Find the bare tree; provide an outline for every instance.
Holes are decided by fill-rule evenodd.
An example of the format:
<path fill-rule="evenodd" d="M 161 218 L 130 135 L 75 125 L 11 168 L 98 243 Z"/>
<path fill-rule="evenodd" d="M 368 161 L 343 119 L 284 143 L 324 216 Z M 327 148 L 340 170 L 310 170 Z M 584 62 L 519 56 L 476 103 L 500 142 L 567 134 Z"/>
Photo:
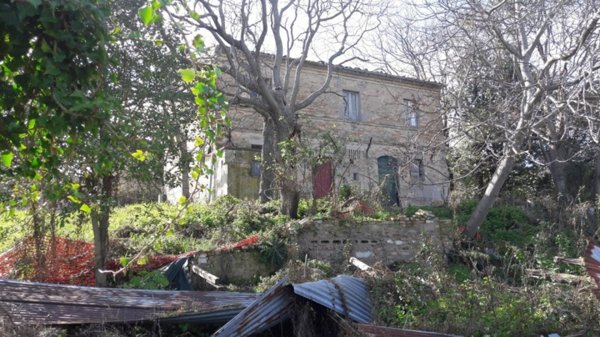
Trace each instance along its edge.
<path fill-rule="evenodd" d="M 286 1 L 268 0 L 215 1 L 198 0 L 194 1 L 178 1 L 167 8 L 167 15 L 173 22 L 180 23 L 180 27 L 209 33 L 218 45 L 219 54 L 224 60 L 220 65 L 225 73 L 233 79 L 235 86 L 223 88 L 232 99 L 231 104 L 243 104 L 251 107 L 263 118 L 262 168 L 260 186 L 260 200 L 264 202 L 272 198 L 272 188 L 277 177 L 280 193 L 282 213 L 296 217 L 299 191 L 294 167 L 286 164 L 280 150 L 280 143 L 292 141 L 301 135 L 298 112 L 311 104 L 328 89 L 335 68 L 355 59 L 351 52 L 366 34 L 377 26 L 379 15 L 386 9 L 380 5 L 376 6 L 366 0 L 292 0 Z M 317 89 L 307 93 L 303 91 L 303 70 L 311 57 L 319 58 L 327 71 Z"/>
<path fill-rule="evenodd" d="M 440 79 L 446 84 L 446 110 L 452 143 L 456 146 L 468 142 L 487 144 L 487 152 L 496 158 L 495 168 L 479 202 L 467 225 L 468 234 L 473 236 L 481 225 L 518 160 L 532 157 L 529 152 L 534 141 L 545 150 L 545 164 L 548 165 L 559 193 L 565 193 L 566 185 L 563 163 L 572 156 L 565 147 L 565 141 L 581 130 L 582 120 L 597 120 L 589 107 L 590 82 L 600 64 L 598 59 L 600 10 L 596 0 L 563 1 L 559 0 L 544 1 L 540 0 L 529 1 L 507 0 L 495 2 L 484 2 L 469 0 L 443 0 L 423 3 L 414 6 L 421 21 L 395 21 L 395 25 L 411 34 L 415 34 L 424 45 L 416 47 L 407 42 L 406 37 L 393 39 L 398 43 L 387 43 L 388 50 L 403 60 L 409 60 L 416 76 Z"/>
<path fill-rule="evenodd" d="M 474 235 L 484 220 L 519 157 L 527 154 L 529 142 L 534 136 L 545 141 L 554 155 L 550 158 L 551 168 L 558 170 L 558 163 L 565 159 L 559 157 L 557 141 L 567 128 L 564 105 L 571 90 L 588 77 L 581 70 L 590 66 L 589 62 L 597 47 L 600 12 L 595 1 L 503 1 L 491 6 L 473 1 L 452 1 L 444 3 L 445 19 L 458 29 L 467 49 L 467 62 L 463 64 L 462 83 L 476 82 L 483 78 L 487 78 L 485 85 L 493 90 L 487 92 L 497 109 L 484 120 L 478 121 L 492 126 L 500 132 L 502 148 L 496 168 L 478 205 L 467 224 L 468 235 Z M 493 76 L 506 71 L 509 76 Z"/>

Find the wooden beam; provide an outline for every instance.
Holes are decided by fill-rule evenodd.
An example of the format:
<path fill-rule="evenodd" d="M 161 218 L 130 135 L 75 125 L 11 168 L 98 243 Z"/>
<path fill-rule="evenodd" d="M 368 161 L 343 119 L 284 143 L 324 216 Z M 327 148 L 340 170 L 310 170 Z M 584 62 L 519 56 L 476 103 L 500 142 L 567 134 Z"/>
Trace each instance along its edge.
<path fill-rule="evenodd" d="M 553 259 L 555 263 L 560 262 L 573 265 L 585 266 L 585 264 L 583 260 L 583 258 L 571 258 L 559 257 L 557 256 Z"/>
<path fill-rule="evenodd" d="M 192 265 L 192 272 L 193 272 L 204 279 L 208 283 L 215 287 L 220 288 L 220 281 L 218 276 L 212 274 L 196 265 Z"/>
<path fill-rule="evenodd" d="M 539 269 L 526 269 L 527 276 L 534 278 L 540 278 L 549 279 L 556 282 L 575 283 L 579 283 L 589 281 L 589 278 L 586 276 L 582 276 L 563 273 L 559 273 L 551 272 Z"/>
<path fill-rule="evenodd" d="M 359 258 L 351 257 L 349 260 L 350 263 L 355 266 L 359 269 L 363 271 L 372 276 L 375 275 L 375 271 L 372 267 L 358 259 Z"/>

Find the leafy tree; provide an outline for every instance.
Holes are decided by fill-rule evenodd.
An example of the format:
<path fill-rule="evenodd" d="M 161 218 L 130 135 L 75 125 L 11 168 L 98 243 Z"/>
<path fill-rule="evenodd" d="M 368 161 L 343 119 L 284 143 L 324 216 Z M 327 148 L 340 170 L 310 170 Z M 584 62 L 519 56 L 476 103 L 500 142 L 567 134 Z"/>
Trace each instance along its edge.
<path fill-rule="evenodd" d="M 173 147 L 173 137 L 164 136 L 199 109 L 207 136 L 200 141 L 209 145 L 218 134 L 221 118 L 225 118 L 226 102 L 216 89 L 216 73 L 212 68 L 194 72 L 182 82 L 174 66 L 186 58 L 178 57 L 179 49 L 165 47 L 158 42 L 157 32 L 167 36 L 160 27 L 142 33 L 131 19 L 136 13 L 136 7 L 127 8 L 127 4 L 90 1 L 71 2 L 53 1 L 0 3 L 1 34 L 0 45 L 0 105 L 2 109 L 0 128 L 0 152 L 2 160 L 0 171 L 3 198 L 12 207 L 29 204 L 34 216 L 34 237 L 39 238 L 45 234 L 43 224 L 44 204 L 47 199 L 56 206 L 57 201 L 66 196 L 79 210 L 91 216 L 94 234 L 96 271 L 96 285 L 105 285 L 105 275 L 100 272 L 108 255 L 108 224 L 118 176 L 123 172 L 136 173 L 145 179 L 161 176 L 166 150 Z M 193 167 L 193 177 L 202 174 L 205 166 Z M 142 58 L 144 49 L 154 46 L 150 57 Z M 192 84 L 196 86 L 195 94 L 184 93 Z M 170 115 L 180 109 L 188 115 Z M 127 30 L 127 36 L 118 33 Z"/>
<path fill-rule="evenodd" d="M 105 106 L 105 97 L 100 89 L 105 79 L 104 72 L 108 62 L 105 46 L 108 39 L 106 22 L 107 10 L 105 2 L 88 0 L 67 2 L 55 0 L 43 1 L 25 1 L 3 2 L 0 7 L 0 104 L 2 111 L 0 118 L 0 154 L 2 161 L 0 176 L 12 176 L 33 177 L 42 171 L 55 170 L 65 152 L 72 150 L 75 140 L 87 133 L 97 133 L 100 123 L 109 116 Z"/>

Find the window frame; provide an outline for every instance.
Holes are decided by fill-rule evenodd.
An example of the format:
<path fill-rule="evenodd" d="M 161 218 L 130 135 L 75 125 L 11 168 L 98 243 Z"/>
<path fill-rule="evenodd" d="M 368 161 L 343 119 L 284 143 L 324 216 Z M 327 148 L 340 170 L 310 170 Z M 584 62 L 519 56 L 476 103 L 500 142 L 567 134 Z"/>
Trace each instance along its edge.
<path fill-rule="evenodd" d="M 352 121 L 356 122 L 361 120 L 361 107 L 360 92 L 356 91 L 348 90 L 342 90 L 343 100 L 343 115 L 346 120 Z M 351 114 L 349 110 L 350 106 L 354 106 L 355 110 L 355 114 Z M 352 100 L 350 98 L 356 98 Z M 354 105 L 350 104 L 354 102 Z"/>
<path fill-rule="evenodd" d="M 403 101 L 404 107 L 405 121 L 405 125 L 409 128 L 415 129 L 419 127 L 419 122 L 420 117 L 416 108 L 414 100 L 410 99 L 404 99 Z"/>

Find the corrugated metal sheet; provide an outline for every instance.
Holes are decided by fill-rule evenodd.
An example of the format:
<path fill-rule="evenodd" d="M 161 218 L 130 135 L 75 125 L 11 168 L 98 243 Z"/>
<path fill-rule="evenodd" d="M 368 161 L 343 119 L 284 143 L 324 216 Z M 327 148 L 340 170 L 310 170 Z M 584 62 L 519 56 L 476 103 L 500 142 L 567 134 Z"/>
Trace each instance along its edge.
<path fill-rule="evenodd" d="M 373 318 L 368 288 L 363 280 L 352 276 L 341 275 L 332 279 L 298 284 L 293 284 L 294 293 L 335 311 L 342 315 L 347 316 L 354 321 L 360 323 L 369 323 L 373 321 Z"/>
<path fill-rule="evenodd" d="M 456 335 L 445 334 L 433 332 L 422 331 L 402 329 L 380 326 L 359 324 L 357 329 L 368 337 L 460 337 Z"/>
<path fill-rule="evenodd" d="M 289 285 L 286 279 L 281 280 L 258 299 L 211 336 L 216 337 L 220 336 L 224 337 L 231 336 L 242 337 L 261 332 L 272 327 L 290 317 L 294 308 L 294 295 L 302 297 L 348 316 L 355 321 L 367 323 L 372 321 L 372 316 L 368 290 L 362 279 L 346 276 L 339 276 L 333 279 Z"/>
<path fill-rule="evenodd" d="M 585 266 L 587 270 L 589 275 L 593 278 L 597 286 L 600 288 L 600 247 L 594 243 L 595 242 L 590 241 L 586 249 L 584 260 Z M 600 289 L 593 290 L 596 296 L 600 298 Z"/>
<path fill-rule="evenodd" d="M 287 277 L 278 282 L 258 299 L 241 312 L 213 334 L 213 337 L 221 336 L 226 337 L 232 336 L 241 337 L 246 336 L 263 331 L 272 327 L 286 319 L 291 315 L 293 307 L 293 292 L 291 288 L 287 283 Z"/>
<path fill-rule="evenodd" d="M 0 279 L 0 314 L 14 323 L 19 324 L 35 322 L 37 324 L 69 324 L 122 322 L 158 319 L 162 317 L 170 319 L 181 315 L 194 314 L 208 319 L 212 317 L 222 322 L 239 312 L 258 298 L 259 294 L 249 293 L 221 292 L 207 291 L 203 292 L 191 291 L 164 291 L 129 289 L 101 288 L 25 282 Z"/>

